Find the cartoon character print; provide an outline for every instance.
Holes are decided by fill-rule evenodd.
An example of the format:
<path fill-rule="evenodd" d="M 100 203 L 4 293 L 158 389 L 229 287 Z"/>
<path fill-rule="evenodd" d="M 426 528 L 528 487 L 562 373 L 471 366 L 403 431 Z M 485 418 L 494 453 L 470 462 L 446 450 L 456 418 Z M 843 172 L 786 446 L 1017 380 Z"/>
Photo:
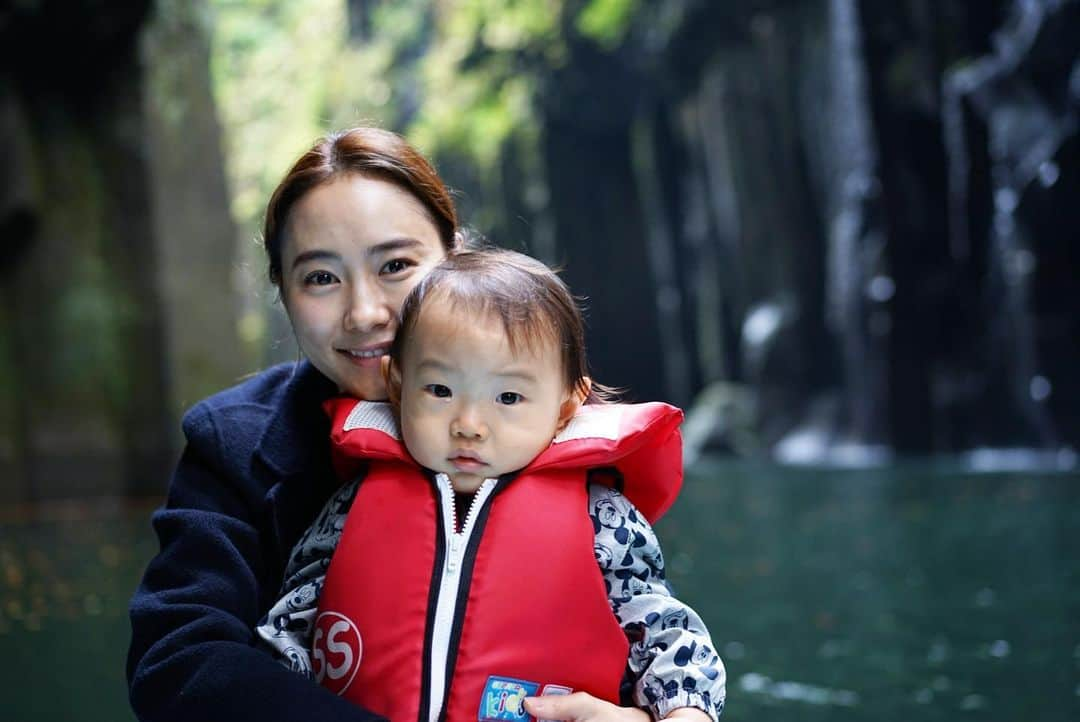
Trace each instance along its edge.
<path fill-rule="evenodd" d="M 649 675 L 644 681 L 642 688 L 643 693 L 650 704 L 655 704 L 666 697 L 663 683 L 653 675 Z"/>
<path fill-rule="evenodd" d="M 329 538 L 338 539 L 344 528 L 346 517 L 355 497 L 359 484 L 358 480 L 341 487 L 333 496 L 314 526 L 314 539 L 321 540 Z"/>
<path fill-rule="evenodd" d="M 314 620 L 327 569 L 344 528 L 347 515 L 355 498 L 359 484 L 359 479 L 342 486 L 331 496 L 313 523 L 294 547 L 285 571 L 285 578 L 281 588 L 281 597 L 257 626 L 257 633 L 273 650 L 277 658 L 286 666 L 306 676 L 312 676 L 309 651 Z"/>
<path fill-rule="evenodd" d="M 688 629 L 689 627 L 687 610 L 683 608 L 671 608 L 664 612 L 661 618 L 661 629 Z"/>
<path fill-rule="evenodd" d="M 620 493 L 609 488 L 590 488 L 590 512 L 596 537 L 594 553 L 604 577 L 612 610 L 622 626 L 630 643 L 628 667 L 638 677 L 633 695 L 638 704 L 649 706 L 656 717 L 675 707 L 688 705 L 700 708 L 714 719 L 723 706 L 724 684 L 722 664 L 712 650 L 703 624 L 694 612 L 672 597 L 664 575 L 664 558 L 658 541 L 649 524 Z"/>
<path fill-rule="evenodd" d="M 309 609 L 316 603 L 320 595 L 324 580 L 322 579 L 316 579 L 295 589 L 292 593 L 286 600 L 287 608 L 292 611 L 297 611 Z"/>
<path fill-rule="evenodd" d="M 615 530 L 615 538 L 621 543 L 626 543 L 625 517 L 616 507 L 611 498 L 600 498 L 594 505 L 593 512 L 594 522 L 600 526 Z"/>
<path fill-rule="evenodd" d="M 330 558 L 344 528 L 348 512 L 355 498 L 359 484 L 358 480 L 344 485 L 337 490 L 323 507 L 315 521 L 306 531 L 294 548 L 286 570 L 286 580 L 291 582 L 301 568 L 310 575 L 306 568 L 313 563 L 318 562 L 323 573 L 329 565 Z M 283 590 L 288 588 L 283 584 Z"/>
<path fill-rule="evenodd" d="M 274 645 L 283 655 L 291 648 L 289 642 L 310 637 L 313 618 L 324 581 L 322 576 L 293 590 L 283 599 L 277 602 L 259 623 L 260 634 L 265 637 L 269 634 Z"/>
<path fill-rule="evenodd" d="M 292 646 L 288 646 L 281 652 L 282 656 L 282 662 L 292 671 L 303 676 L 313 679 L 314 676 L 311 668 L 309 654 L 305 651 Z"/>
<path fill-rule="evenodd" d="M 664 573 L 665 565 L 662 551 L 659 544 L 646 548 L 643 554 L 643 561 L 654 570 L 657 577 L 663 579 L 665 575 Z"/>
<path fill-rule="evenodd" d="M 598 566 L 603 575 L 603 579 L 605 587 L 605 591 L 612 604 L 618 604 L 619 602 L 612 599 L 612 583 L 607 574 L 612 568 L 614 560 L 614 554 L 611 548 L 607 545 L 597 541 L 594 545 L 594 556 Z"/>
<path fill-rule="evenodd" d="M 607 547 L 613 554 L 613 565 L 601 566 L 602 570 L 616 570 L 623 567 L 632 567 L 636 564 L 635 553 L 647 545 L 649 540 L 643 530 L 650 529 L 645 521 L 622 495 L 613 490 L 593 487 L 593 497 L 590 512 L 598 544 Z"/>
<path fill-rule="evenodd" d="M 699 672 L 711 680 L 716 679 L 719 673 L 715 666 L 719 663 L 719 658 L 709 646 L 693 641 L 688 645 L 680 646 L 674 657 L 674 664 L 679 667 L 685 667 L 690 664 Z"/>
<path fill-rule="evenodd" d="M 648 575 L 628 569 L 622 569 L 615 572 L 615 577 L 622 581 L 621 590 L 624 598 L 650 593 L 652 588 L 647 580 Z"/>
<path fill-rule="evenodd" d="M 610 547 L 597 541 L 594 546 L 594 556 L 598 565 L 603 572 L 611 569 L 614 561 L 614 553 Z"/>
<path fill-rule="evenodd" d="M 309 628 L 308 622 L 302 618 L 294 615 L 290 612 L 283 612 L 274 615 L 272 625 L 274 630 L 275 636 L 283 636 L 294 633 L 301 634 L 306 633 Z"/>
<path fill-rule="evenodd" d="M 286 667 L 304 676 L 313 677 L 308 647 L 319 597 L 325 579 L 321 576 L 298 587 L 276 603 L 257 625 L 256 632 L 272 650 L 275 657 Z"/>

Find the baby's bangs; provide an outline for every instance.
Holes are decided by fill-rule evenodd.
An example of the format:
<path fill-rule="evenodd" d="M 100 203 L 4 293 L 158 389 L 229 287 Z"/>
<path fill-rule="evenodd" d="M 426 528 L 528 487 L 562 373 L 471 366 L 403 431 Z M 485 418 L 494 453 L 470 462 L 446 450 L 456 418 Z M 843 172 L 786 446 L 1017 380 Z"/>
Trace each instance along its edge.
<path fill-rule="evenodd" d="M 441 296 L 443 302 L 448 302 L 455 311 L 462 311 L 470 317 L 498 319 L 506 336 L 511 352 L 516 354 L 523 350 L 538 356 L 550 343 L 559 352 L 560 338 L 557 324 L 545 302 L 542 294 L 527 284 L 508 284 L 499 282 L 503 279 L 461 274 L 455 274 L 442 280 L 432 296 Z"/>

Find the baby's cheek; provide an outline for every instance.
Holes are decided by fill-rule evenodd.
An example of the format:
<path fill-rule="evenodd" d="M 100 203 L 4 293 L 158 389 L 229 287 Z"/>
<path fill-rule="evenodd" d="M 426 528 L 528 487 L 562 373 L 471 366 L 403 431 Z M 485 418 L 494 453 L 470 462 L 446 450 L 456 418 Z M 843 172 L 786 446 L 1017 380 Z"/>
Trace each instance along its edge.
<path fill-rule="evenodd" d="M 416 460 L 422 464 L 430 466 L 431 464 L 433 438 L 430 429 L 426 428 L 425 424 L 414 421 L 403 420 L 402 431 L 403 440 L 408 451 Z"/>

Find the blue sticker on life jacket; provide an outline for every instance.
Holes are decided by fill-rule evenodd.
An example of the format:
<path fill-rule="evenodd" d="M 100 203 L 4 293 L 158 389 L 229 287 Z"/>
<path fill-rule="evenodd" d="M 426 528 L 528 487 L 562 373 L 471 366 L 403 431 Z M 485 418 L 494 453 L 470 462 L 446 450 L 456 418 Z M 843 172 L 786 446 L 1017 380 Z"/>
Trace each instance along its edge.
<path fill-rule="evenodd" d="M 521 680 L 490 675 L 483 689 L 478 716 L 481 722 L 497 721 L 518 722 L 527 722 L 533 718 L 526 712 L 522 703 L 526 696 L 535 696 L 539 688 L 539 684 Z"/>

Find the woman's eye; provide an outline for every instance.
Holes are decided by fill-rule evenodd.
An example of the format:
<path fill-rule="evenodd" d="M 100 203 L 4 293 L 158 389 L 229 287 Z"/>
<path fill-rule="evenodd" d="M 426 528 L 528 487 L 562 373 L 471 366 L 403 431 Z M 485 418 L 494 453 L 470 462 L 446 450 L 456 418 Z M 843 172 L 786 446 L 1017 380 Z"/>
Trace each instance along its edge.
<path fill-rule="evenodd" d="M 440 384 L 428 384 L 423 388 L 430 394 L 438 398 L 447 398 L 451 397 L 452 393 L 448 386 Z"/>
<path fill-rule="evenodd" d="M 380 272 L 385 275 L 396 275 L 406 270 L 411 264 L 407 259 L 401 258 L 393 259 L 384 264 Z"/>
<path fill-rule="evenodd" d="M 336 277 L 332 274 L 326 271 L 315 271 L 306 275 L 303 282 L 307 285 L 323 286 L 330 285 L 336 282 Z"/>
<path fill-rule="evenodd" d="M 516 392 L 504 392 L 498 395 L 498 403 L 506 405 L 514 405 L 521 402 L 523 400 L 523 396 Z"/>

